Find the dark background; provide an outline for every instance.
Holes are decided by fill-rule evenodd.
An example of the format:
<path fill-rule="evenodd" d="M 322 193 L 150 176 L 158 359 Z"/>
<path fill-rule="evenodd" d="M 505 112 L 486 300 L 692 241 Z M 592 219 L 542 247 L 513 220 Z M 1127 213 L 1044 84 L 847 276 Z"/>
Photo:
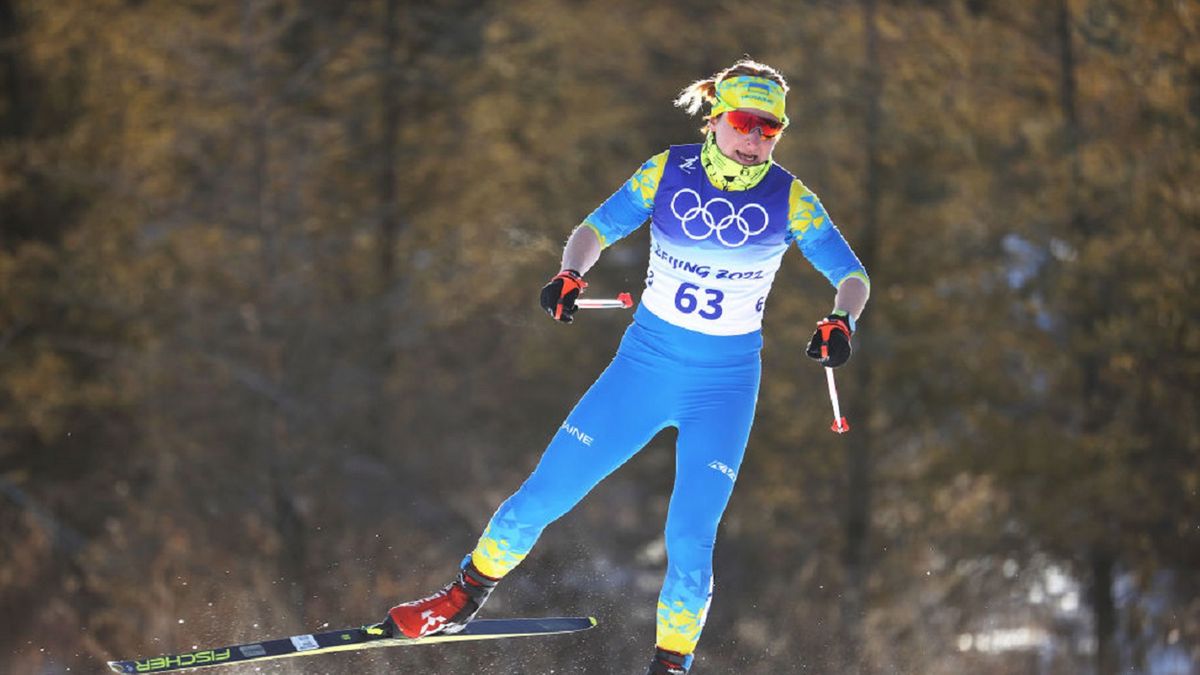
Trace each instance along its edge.
<path fill-rule="evenodd" d="M 685 86 L 749 54 L 788 75 L 790 127 L 775 156 L 818 194 L 871 273 L 874 292 L 838 386 L 853 432 L 834 436 L 823 373 L 801 353 L 815 322 L 830 310 L 833 289 L 794 251 L 787 256 L 768 307 L 760 413 L 716 550 L 717 590 L 696 673 L 1090 674 L 1200 672 L 1200 288 L 1200 3 L 1185 0 L 644 2 L 623 1 L 0 0 L 0 672 L 101 672 L 103 662 L 374 621 L 394 602 L 426 594 L 447 581 L 497 505 L 517 487 L 568 410 L 611 357 L 629 314 L 590 312 L 569 328 L 548 321 L 535 301 L 571 229 L 652 154 L 701 137 L 670 100 Z M 269 673 L 642 673 L 654 643 L 653 611 L 664 564 L 661 532 L 671 483 L 673 433 L 664 433 L 556 525 L 495 595 L 484 616 L 596 614 L 601 626 L 579 636 L 327 656 L 265 666 Z M 593 298 L 640 290 L 648 253 L 646 229 L 610 248 L 589 278 Z"/>

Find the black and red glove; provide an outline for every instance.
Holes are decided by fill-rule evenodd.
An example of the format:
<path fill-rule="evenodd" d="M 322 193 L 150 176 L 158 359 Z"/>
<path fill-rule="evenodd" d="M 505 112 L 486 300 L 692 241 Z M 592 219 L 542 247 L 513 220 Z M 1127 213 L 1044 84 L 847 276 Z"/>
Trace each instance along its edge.
<path fill-rule="evenodd" d="M 817 323 L 817 328 L 808 345 L 806 352 L 809 357 L 819 362 L 825 367 L 836 368 L 846 363 L 851 355 L 852 321 L 848 314 L 834 313 Z"/>
<path fill-rule="evenodd" d="M 573 315 L 578 309 L 575 302 L 579 295 L 587 286 L 579 273 L 573 270 L 566 269 L 557 274 L 542 289 L 540 297 L 540 304 L 553 319 L 570 324 L 573 320 Z"/>

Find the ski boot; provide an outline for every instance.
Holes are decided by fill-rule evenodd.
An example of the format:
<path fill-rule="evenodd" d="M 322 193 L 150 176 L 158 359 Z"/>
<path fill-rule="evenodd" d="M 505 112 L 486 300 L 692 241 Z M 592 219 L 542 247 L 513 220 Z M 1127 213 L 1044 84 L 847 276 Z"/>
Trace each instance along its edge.
<path fill-rule="evenodd" d="M 692 655 L 686 655 L 656 647 L 655 655 L 645 675 L 686 675 L 693 659 Z"/>
<path fill-rule="evenodd" d="M 476 569 L 472 563 L 468 562 L 460 571 L 457 579 L 436 593 L 426 598 L 398 605 L 390 609 L 387 617 L 378 627 L 393 637 L 419 638 L 437 634 L 452 634 L 460 632 L 475 616 L 496 586 L 498 580 L 485 576 Z"/>

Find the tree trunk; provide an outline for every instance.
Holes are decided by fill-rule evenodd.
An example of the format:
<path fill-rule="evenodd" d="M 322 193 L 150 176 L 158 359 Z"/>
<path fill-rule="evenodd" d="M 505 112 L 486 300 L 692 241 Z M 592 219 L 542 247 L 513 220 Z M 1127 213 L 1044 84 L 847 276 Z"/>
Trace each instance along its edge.
<path fill-rule="evenodd" d="M 242 6 L 242 48 L 247 85 L 244 103 L 247 110 L 249 144 L 252 154 L 249 170 L 250 199 L 253 205 L 251 226 L 262 239 L 263 264 L 257 292 L 253 299 L 259 314 L 265 316 L 278 304 L 275 297 L 282 253 L 281 235 L 270 189 L 270 124 L 265 82 L 259 64 L 258 44 L 256 20 L 260 19 L 263 11 L 258 0 L 244 0 Z M 275 401 L 263 400 L 257 406 L 259 451 L 264 454 L 274 527 L 282 542 L 277 563 L 280 574 L 287 584 L 288 600 L 299 616 L 305 617 L 304 573 L 306 544 L 301 516 L 295 505 L 290 468 L 294 462 L 285 461 L 285 449 L 289 443 L 289 422 Z M 260 368 L 274 391 L 286 391 L 284 373 L 287 361 L 285 337 L 278 328 L 279 321 L 264 320 L 259 330 L 257 351 L 261 359 Z"/>
<path fill-rule="evenodd" d="M 1082 206 L 1081 193 L 1083 180 L 1080 153 L 1082 130 L 1078 117 L 1077 67 L 1072 38 L 1072 14 L 1067 0 L 1059 0 L 1057 7 L 1056 29 L 1060 50 L 1060 102 L 1063 119 L 1064 151 L 1067 156 L 1069 171 L 1067 190 L 1067 216 L 1073 234 L 1081 240 L 1091 235 L 1092 226 Z M 1115 675 L 1119 667 L 1116 645 L 1116 606 L 1113 594 L 1113 576 L 1116 563 L 1114 555 L 1102 545 L 1087 553 L 1091 569 L 1089 600 L 1093 613 L 1095 651 L 1095 672 L 1099 675 Z M 1081 371 L 1082 432 L 1090 435 L 1100 429 L 1108 413 L 1098 408 L 1100 400 L 1105 398 L 1100 391 L 1100 363 L 1095 354 L 1083 353 L 1078 358 Z M 1083 318 L 1096 311 L 1094 307 L 1087 307 Z M 1107 286 L 1107 279 L 1096 279 L 1096 283 Z M 1075 320 L 1082 325 L 1087 322 Z"/>
<path fill-rule="evenodd" d="M 1075 58 L 1071 33 L 1071 15 L 1067 0 L 1059 0 L 1056 25 L 1060 49 L 1060 99 L 1064 123 L 1064 141 L 1070 169 L 1068 188 L 1068 207 L 1072 225 L 1081 228 L 1083 215 L 1080 207 L 1079 192 L 1082 180 L 1079 152 L 1081 133 L 1077 112 L 1077 87 Z"/>
<path fill-rule="evenodd" d="M 14 47 L 9 49 L 0 49 L 0 92 L 4 92 L 8 101 L 6 105 L 0 106 L 0 138 L 23 137 L 27 130 L 27 120 L 32 119 L 32 112 L 26 108 L 24 83 L 19 60 L 20 50 Z M 0 44 L 8 43 L 16 45 L 20 30 L 17 17 L 12 3 L 6 0 L 0 0 Z"/>
<path fill-rule="evenodd" d="M 1096 675 L 1115 675 L 1118 670 L 1118 659 L 1115 642 L 1116 626 L 1116 609 L 1112 591 L 1115 566 L 1113 556 L 1102 548 L 1092 552 L 1090 561 L 1092 576 L 1089 593 L 1094 615 L 1096 647 Z"/>
<path fill-rule="evenodd" d="M 397 296 L 396 244 L 400 229 L 397 185 L 399 156 L 400 92 L 401 86 L 396 55 L 399 44 L 399 0 L 386 0 L 384 5 L 382 54 L 380 60 L 381 71 L 379 96 L 381 133 L 377 159 L 378 165 L 378 196 L 380 207 L 377 287 L 374 291 L 375 310 L 369 320 L 372 345 L 367 353 L 372 355 L 368 428 L 368 446 L 373 454 L 382 457 L 386 452 L 388 432 L 387 422 L 392 416 L 392 402 L 387 393 L 386 383 L 397 361 L 393 344 L 395 308 L 393 304 Z"/>
<path fill-rule="evenodd" d="M 843 437 L 847 450 L 847 472 L 843 561 L 846 577 L 846 588 L 843 595 L 841 629 L 846 673 L 869 673 L 871 668 L 865 653 L 863 626 L 867 609 L 867 581 L 870 569 L 869 546 L 872 503 L 872 438 L 869 424 L 861 423 L 850 435 Z M 876 258 L 878 213 L 880 196 L 880 168 L 879 145 L 881 118 L 881 92 L 882 76 L 878 50 L 878 32 L 875 0 L 863 0 L 866 72 L 864 82 L 866 167 L 863 186 L 863 223 L 861 232 L 855 239 L 855 247 L 868 271 L 872 269 Z M 856 352 L 859 356 L 850 370 L 861 395 L 869 395 L 872 379 L 863 334 L 856 336 Z"/>
<path fill-rule="evenodd" d="M 395 53 L 399 43 L 398 26 L 398 0 L 386 0 L 383 33 L 384 41 L 381 62 L 382 75 L 381 104 L 382 115 L 381 126 L 379 193 L 381 208 L 380 225 L 379 278 L 382 290 L 385 296 L 393 284 L 395 271 L 395 245 L 399 229 L 397 197 L 398 129 L 400 121 L 400 111 L 399 96 L 400 82 L 396 66 Z"/>

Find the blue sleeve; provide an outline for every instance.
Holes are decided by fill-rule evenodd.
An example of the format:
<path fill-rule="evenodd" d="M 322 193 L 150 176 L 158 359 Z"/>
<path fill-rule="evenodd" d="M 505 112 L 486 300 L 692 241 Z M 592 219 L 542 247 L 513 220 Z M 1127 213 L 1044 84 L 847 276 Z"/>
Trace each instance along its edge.
<path fill-rule="evenodd" d="M 817 197 L 798 180 L 793 183 L 789 200 L 789 234 L 807 260 L 836 288 L 848 277 L 859 277 L 869 288 L 870 282 L 865 269 L 840 232 L 835 226 Z"/>
<path fill-rule="evenodd" d="M 590 214 L 582 223 L 595 230 L 601 244 L 605 248 L 636 230 L 651 216 L 654 200 L 669 151 L 664 151 L 648 160 L 615 192 Z"/>
<path fill-rule="evenodd" d="M 798 240 L 798 248 L 809 262 L 837 288 L 848 277 L 860 277 L 869 287 L 870 283 L 865 269 L 837 228 L 831 222 L 828 225 Z"/>

